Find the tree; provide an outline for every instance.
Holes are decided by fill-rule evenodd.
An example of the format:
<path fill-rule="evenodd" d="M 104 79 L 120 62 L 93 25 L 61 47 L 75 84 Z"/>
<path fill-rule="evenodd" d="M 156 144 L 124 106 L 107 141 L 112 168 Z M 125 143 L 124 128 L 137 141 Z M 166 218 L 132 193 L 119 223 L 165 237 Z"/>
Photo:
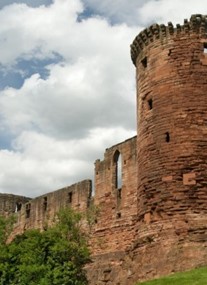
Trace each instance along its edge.
<path fill-rule="evenodd" d="M 66 208 L 58 213 L 55 225 L 42 232 L 38 230 L 28 230 L 23 235 L 17 236 L 11 243 L 7 244 L 2 242 L 0 246 L 4 249 L 0 253 L 0 284 L 3 285 L 87 285 L 87 278 L 84 270 L 84 266 L 89 260 L 89 251 L 87 246 L 86 239 L 80 228 L 81 214 L 75 212 L 71 209 Z M 0 219 L 0 230 L 1 228 L 1 222 L 4 226 L 5 224 L 4 218 Z"/>

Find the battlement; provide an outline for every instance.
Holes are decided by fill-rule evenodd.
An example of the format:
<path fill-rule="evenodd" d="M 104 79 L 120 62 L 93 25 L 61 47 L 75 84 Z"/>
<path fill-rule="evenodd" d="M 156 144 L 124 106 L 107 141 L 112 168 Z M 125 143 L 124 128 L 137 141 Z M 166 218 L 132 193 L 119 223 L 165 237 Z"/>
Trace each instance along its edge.
<path fill-rule="evenodd" d="M 131 45 L 131 58 L 135 66 L 136 66 L 136 61 L 137 57 L 143 49 L 144 47 L 148 45 L 152 42 L 159 39 L 161 40 L 172 36 L 179 36 L 183 34 L 196 34 L 201 36 L 207 38 L 207 15 L 195 14 L 191 16 L 190 20 L 186 19 L 185 18 L 184 23 L 183 25 L 177 24 L 175 28 L 172 23 L 173 22 L 168 22 L 167 26 L 163 24 L 157 25 L 159 24 L 154 24 L 140 32 Z"/>

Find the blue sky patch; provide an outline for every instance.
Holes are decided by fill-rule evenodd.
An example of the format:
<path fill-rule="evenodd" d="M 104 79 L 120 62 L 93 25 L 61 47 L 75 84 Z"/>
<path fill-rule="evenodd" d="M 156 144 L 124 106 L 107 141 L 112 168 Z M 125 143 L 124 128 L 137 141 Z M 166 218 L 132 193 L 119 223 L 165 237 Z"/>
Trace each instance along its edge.
<path fill-rule="evenodd" d="M 77 21 L 80 22 L 83 20 L 90 18 L 95 15 L 96 15 L 95 11 L 89 7 L 87 6 L 85 6 L 84 9 L 84 11 L 78 15 Z"/>
<path fill-rule="evenodd" d="M 59 54 L 55 53 L 53 53 L 53 57 L 40 60 L 36 59 L 26 59 L 22 58 L 18 60 L 17 64 L 11 69 L 5 71 L 5 68 L 1 67 L 0 68 L 0 90 L 2 90 L 7 87 L 12 87 L 18 89 L 20 89 L 23 84 L 25 79 L 30 77 L 34 74 L 39 74 L 42 79 L 46 79 L 49 75 L 49 70 L 48 72 L 47 66 L 51 64 L 55 64 L 59 62 L 63 61 L 63 59 Z"/>
<path fill-rule="evenodd" d="M 33 7 L 37 7 L 41 5 L 43 5 L 47 6 L 51 4 L 52 4 L 53 1 L 51 0 L 14 0 L 16 1 L 12 0 L 1 0 L 0 3 L 0 9 L 4 7 L 5 6 L 7 6 L 15 3 L 17 4 L 21 4 L 23 3 L 29 6 Z"/>
<path fill-rule="evenodd" d="M 10 133 L 5 130 L 0 130 L 0 138 L 1 136 L 0 143 L 0 150 L 5 149 L 9 150 L 13 150 L 12 143 L 12 142 L 14 138 L 14 136 Z"/>

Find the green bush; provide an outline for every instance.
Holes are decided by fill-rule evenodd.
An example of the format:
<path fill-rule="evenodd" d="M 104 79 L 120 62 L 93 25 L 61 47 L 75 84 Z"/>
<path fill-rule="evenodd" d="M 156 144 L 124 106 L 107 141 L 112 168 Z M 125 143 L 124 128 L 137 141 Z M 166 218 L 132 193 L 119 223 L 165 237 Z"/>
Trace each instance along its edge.
<path fill-rule="evenodd" d="M 23 235 L 17 236 L 10 244 L 6 244 L 7 229 L 8 225 L 6 219 L 2 218 L 0 220 L 0 236 L 1 240 L 0 261 L 0 284 L 3 285 L 87 285 L 87 280 L 84 269 L 84 265 L 89 261 L 89 251 L 86 242 L 86 240 L 80 228 L 81 215 L 70 209 L 64 209 L 57 214 L 57 223 L 52 227 L 42 232 L 38 230 L 28 230 Z"/>

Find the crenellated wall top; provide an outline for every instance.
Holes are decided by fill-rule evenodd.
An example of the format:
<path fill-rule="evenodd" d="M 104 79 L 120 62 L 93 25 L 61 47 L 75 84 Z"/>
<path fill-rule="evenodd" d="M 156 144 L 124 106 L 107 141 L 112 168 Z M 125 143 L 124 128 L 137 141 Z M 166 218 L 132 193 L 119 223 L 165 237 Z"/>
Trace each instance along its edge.
<path fill-rule="evenodd" d="M 137 57 L 142 50 L 146 46 L 151 42 L 152 42 L 157 39 L 162 39 L 166 37 L 170 37 L 174 35 L 179 35 L 185 33 L 189 33 L 187 34 L 194 33 L 199 34 L 203 37 L 207 37 L 207 15 L 195 14 L 191 16 L 190 20 L 185 19 L 183 25 L 178 24 L 174 27 L 172 23 L 168 21 L 168 25 L 160 24 L 161 25 L 155 24 L 154 24 L 140 32 L 136 37 L 131 45 L 131 58 L 133 62 L 133 63 L 136 67 L 136 61 Z"/>

